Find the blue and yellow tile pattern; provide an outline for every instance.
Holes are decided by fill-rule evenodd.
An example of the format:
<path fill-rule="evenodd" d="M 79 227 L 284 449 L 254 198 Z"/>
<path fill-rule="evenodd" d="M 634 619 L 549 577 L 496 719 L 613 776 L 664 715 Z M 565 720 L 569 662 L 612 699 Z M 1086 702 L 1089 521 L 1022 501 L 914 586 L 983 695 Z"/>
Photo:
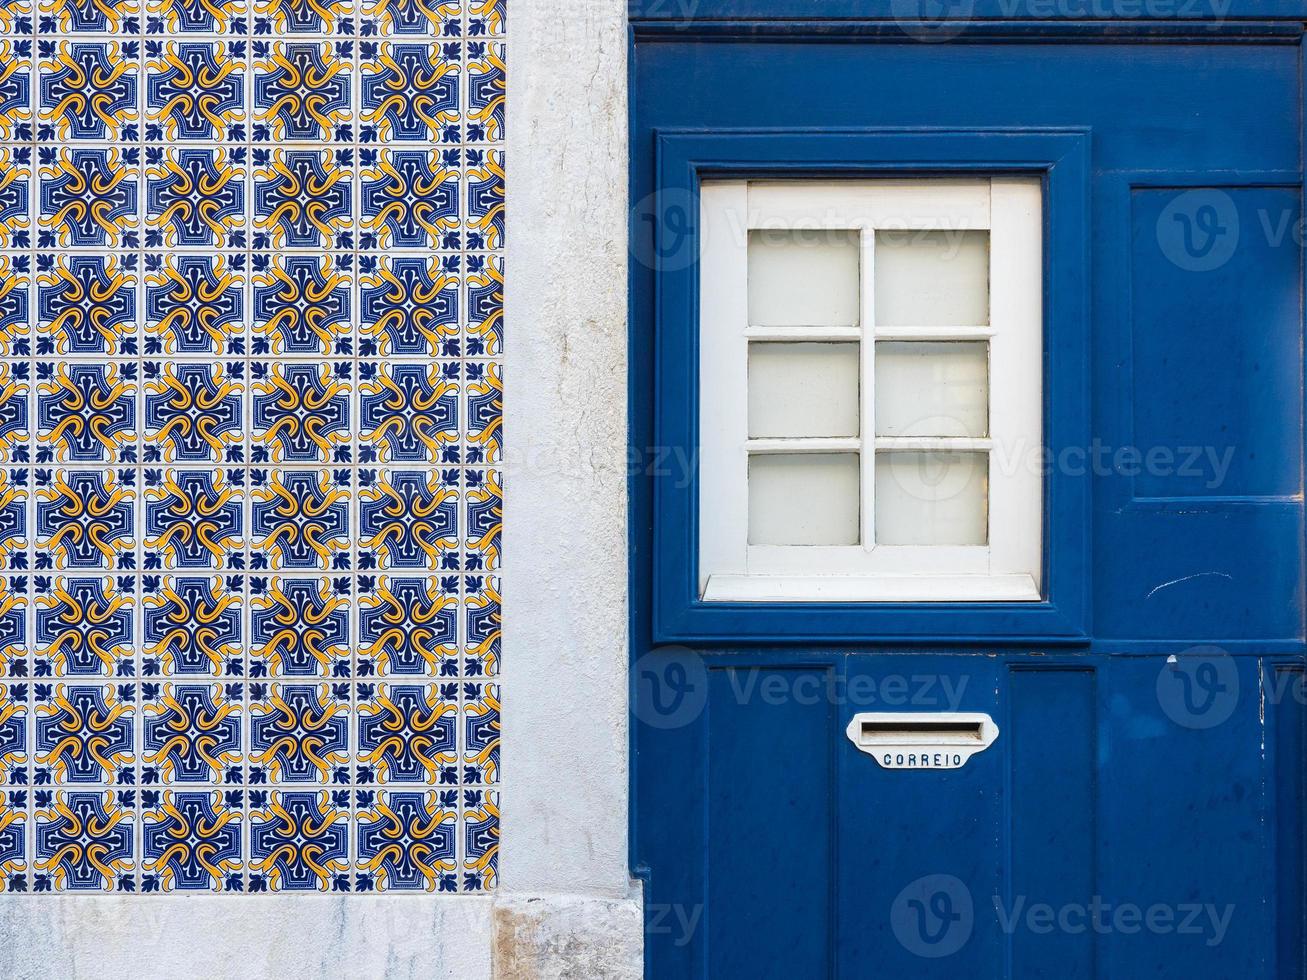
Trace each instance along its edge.
<path fill-rule="evenodd" d="M 503 0 L 0 0 L 0 892 L 482 892 L 496 883 L 498 803 L 505 35 Z"/>

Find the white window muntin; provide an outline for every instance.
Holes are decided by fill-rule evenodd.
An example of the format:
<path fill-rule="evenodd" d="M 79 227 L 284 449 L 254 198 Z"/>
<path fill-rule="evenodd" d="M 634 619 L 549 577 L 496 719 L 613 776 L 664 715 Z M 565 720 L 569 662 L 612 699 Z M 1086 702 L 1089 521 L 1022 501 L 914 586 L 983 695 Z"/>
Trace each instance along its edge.
<path fill-rule="evenodd" d="M 1042 190 L 1038 178 L 839 181 L 722 181 L 703 184 L 700 314 L 700 451 L 699 589 L 706 600 L 948 601 L 983 600 L 1029 601 L 1040 598 L 1042 527 Z M 857 342 L 861 367 L 860 423 L 857 437 L 750 440 L 748 428 L 748 344 L 756 340 Z M 989 359 L 987 436 L 954 438 L 876 437 L 874 378 L 877 341 L 985 341 Z M 874 292 L 875 232 L 960 232 L 981 229 L 989 234 L 989 313 L 986 324 L 929 326 L 877 323 Z M 877 545 L 874 494 L 877 451 L 924 449 L 971 450 L 988 456 L 987 537 L 984 545 Z M 852 230 L 859 241 L 858 322 L 785 327 L 749 324 L 748 240 L 751 229 Z M 749 543 L 749 456 L 767 452 L 851 452 L 859 453 L 861 542 L 853 545 L 762 545 Z"/>

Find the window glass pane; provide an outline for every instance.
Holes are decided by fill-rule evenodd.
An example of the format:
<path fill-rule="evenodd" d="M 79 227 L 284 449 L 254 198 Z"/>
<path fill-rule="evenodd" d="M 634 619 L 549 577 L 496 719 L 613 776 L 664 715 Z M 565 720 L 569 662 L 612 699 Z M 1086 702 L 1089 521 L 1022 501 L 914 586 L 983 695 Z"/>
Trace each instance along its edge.
<path fill-rule="evenodd" d="M 856 437 L 859 432 L 859 347 L 858 343 L 754 342 L 749 345 L 748 383 L 749 387 L 749 434 L 751 438 L 780 437 Z"/>
<path fill-rule="evenodd" d="M 988 431 L 988 345 L 986 341 L 944 342 L 878 342 L 875 353 L 875 434 L 882 436 L 906 436 L 985 437 Z"/>
<path fill-rule="evenodd" d="M 860 273 L 859 236 L 857 231 L 805 229 L 801 230 L 751 230 L 748 241 L 748 322 L 755 326 L 851 326 L 860 324 L 859 308 Z"/>
<path fill-rule="evenodd" d="M 988 454 L 979 452 L 930 451 L 886 451 L 877 453 L 875 467 L 875 530 L 877 543 L 892 545 L 983 545 L 987 543 L 987 512 Z"/>
<path fill-rule="evenodd" d="M 859 456 L 853 453 L 836 454 L 784 454 L 751 456 L 749 463 L 749 543 L 757 545 L 857 545 L 860 541 L 859 494 L 860 486 Z"/>
<path fill-rule="evenodd" d="M 874 265 L 875 313 L 877 326 L 936 326 L 987 325 L 989 321 L 988 271 L 989 233 L 983 230 L 955 231 L 882 230 L 876 232 Z"/>

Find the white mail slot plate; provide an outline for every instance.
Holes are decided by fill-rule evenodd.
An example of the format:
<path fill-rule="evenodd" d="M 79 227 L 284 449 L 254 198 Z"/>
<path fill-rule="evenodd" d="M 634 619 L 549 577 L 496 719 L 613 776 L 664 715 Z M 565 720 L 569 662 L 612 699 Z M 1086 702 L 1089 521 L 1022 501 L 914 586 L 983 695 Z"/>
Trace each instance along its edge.
<path fill-rule="evenodd" d="M 998 729 L 989 714 L 957 712 L 870 712 L 855 715 L 847 727 L 847 736 L 860 750 L 872 756 L 881 767 L 891 769 L 955 769 L 965 765 L 971 756 L 988 748 L 998 736 Z"/>

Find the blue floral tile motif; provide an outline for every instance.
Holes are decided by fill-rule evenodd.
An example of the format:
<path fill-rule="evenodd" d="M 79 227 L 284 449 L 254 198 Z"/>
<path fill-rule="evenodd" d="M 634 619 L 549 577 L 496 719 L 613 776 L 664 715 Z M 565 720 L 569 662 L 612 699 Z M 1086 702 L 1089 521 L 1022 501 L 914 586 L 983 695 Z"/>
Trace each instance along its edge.
<path fill-rule="evenodd" d="M 135 791 L 90 790 L 68 791 L 35 791 L 35 891 L 111 892 L 135 890 Z"/>
<path fill-rule="evenodd" d="M 28 813 L 26 807 L 29 796 L 27 789 L 0 791 L 0 892 L 27 892 L 27 878 L 25 873 L 29 863 L 27 839 Z"/>
<path fill-rule="evenodd" d="M 458 248 L 460 244 L 458 195 L 460 175 L 455 163 L 459 155 L 457 151 L 387 149 L 379 152 L 365 150 L 361 155 L 364 165 L 361 180 L 361 243 L 367 248 L 396 249 Z"/>
<path fill-rule="evenodd" d="M 38 468 L 35 472 L 37 482 L 35 568 L 83 570 L 130 568 L 134 565 L 137 499 L 135 473 L 129 469 L 71 470 Z"/>
<path fill-rule="evenodd" d="M 254 294 L 254 336 L 252 352 L 258 355 L 344 356 L 350 355 L 351 294 L 348 255 L 292 255 L 255 256 Z"/>
<path fill-rule="evenodd" d="M 505 0 L 0 0 L 0 893 L 253 894 L 283 892 L 480 893 L 495 886 L 498 834 L 502 523 L 506 21 Z"/>
<path fill-rule="evenodd" d="M 458 649 L 459 577 L 454 575 L 434 576 L 369 575 L 360 578 L 358 673 L 359 677 L 458 677 Z"/>
<path fill-rule="evenodd" d="M 24 784 L 28 781 L 26 769 L 28 758 L 26 685 L 21 683 L 0 686 L 0 782 L 5 785 Z M 0 825 L 0 863 L 3 863 L 3 829 Z M 0 805 L 0 814 L 4 806 Z"/>
<path fill-rule="evenodd" d="M 253 542 L 251 568 L 332 571 L 349 569 L 350 479 L 349 470 L 294 470 L 252 471 L 253 491 L 251 526 Z"/>
<path fill-rule="evenodd" d="M 39 576 L 35 577 L 36 603 L 34 649 L 36 654 L 34 677 L 71 677 L 89 679 L 127 675 L 132 673 L 135 584 L 131 576 Z"/>
<path fill-rule="evenodd" d="M 458 776 L 456 761 L 456 720 L 458 712 L 457 683 L 359 683 L 359 780 L 364 782 L 442 784 L 456 784 Z"/>
<path fill-rule="evenodd" d="M 244 362 L 210 362 L 169 363 L 145 362 L 145 383 L 144 455 L 147 462 L 239 462 L 242 456 L 241 431 Z"/>
<path fill-rule="evenodd" d="M 463 793 L 463 833 L 464 839 L 462 889 L 469 892 L 484 891 L 493 888 L 497 877 L 499 829 L 499 793 L 492 790 L 466 789 Z"/>
<path fill-rule="evenodd" d="M 350 46 L 311 41 L 254 43 L 256 53 L 254 92 L 255 127 L 253 136 L 258 140 L 279 142 L 350 142 L 353 137 L 350 125 L 352 60 Z"/>
<path fill-rule="evenodd" d="M 385 790 L 360 792 L 362 810 L 358 815 L 357 843 L 359 858 L 359 885 L 361 890 L 393 891 L 456 891 L 456 867 L 457 791 Z"/>
<path fill-rule="evenodd" d="M 347 248 L 351 246 L 352 193 L 347 150 L 276 149 L 271 151 L 258 150 L 254 156 L 256 167 L 253 186 L 255 247 L 263 249 L 304 249 Z"/>
<path fill-rule="evenodd" d="M 30 337 L 35 306 L 30 297 L 33 263 L 29 255 L 0 255 L 0 357 L 25 357 L 31 354 Z"/>
<path fill-rule="evenodd" d="M 250 677 L 306 677 L 337 678 L 350 676 L 349 624 L 351 607 L 350 578 L 309 577 L 255 576 L 250 579 L 251 639 Z"/>
<path fill-rule="evenodd" d="M 350 428 L 350 385 L 342 375 L 348 375 L 348 366 L 306 363 L 282 364 L 257 364 L 251 411 L 253 443 L 252 458 L 254 462 L 341 463 L 350 461 L 347 446 Z"/>
<path fill-rule="evenodd" d="M 504 44 L 500 42 L 469 41 L 468 46 L 469 61 L 468 66 L 469 107 L 467 137 L 469 142 L 495 142 L 503 140 L 506 91 L 506 73 L 504 59 Z"/>
<path fill-rule="evenodd" d="M 242 792 L 214 790 L 188 791 L 166 791 L 142 793 L 146 808 L 143 818 L 142 891 L 218 891 L 240 887 L 240 877 L 243 824 Z"/>
<path fill-rule="evenodd" d="M 251 686 L 251 740 L 252 782 L 259 783 L 348 782 L 347 758 L 349 701 L 348 684 L 303 683 L 256 683 Z"/>
<path fill-rule="evenodd" d="M 459 416 L 457 372 L 458 364 L 441 365 L 368 363 L 362 366 L 360 440 L 367 453 L 364 461 L 458 463 Z"/>
<path fill-rule="evenodd" d="M 244 256 L 152 254 L 145 255 L 145 285 L 144 295 L 145 353 L 153 355 L 245 354 L 242 333 L 244 298 L 247 293 Z"/>
<path fill-rule="evenodd" d="M 173 676 L 193 678 L 242 676 L 244 672 L 241 605 L 245 579 L 239 575 L 153 575 L 142 577 L 144 643 L 142 672 L 148 676 Z"/>
<path fill-rule="evenodd" d="M 131 766 L 135 759 L 134 744 L 135 686 L 131 684 L 112 685 L 108 684 L 77 685 L 60 683 L 37 685 L 34 783 L 38 785 L 55 784 L 94 784 L 133 783 L 135 779 Z"/>
<path fill-rule="evenodd" d="M 363 473 L 364 484 L 360 492 L 360 565 L 365 568 L 435 570 L 455 567 L 459 522 L 458 512 L 459 492 L 457 481 L 448 479 L 458 471 L 439 473 L 414 469 Z"/>
<path fill-rule="evenodd" d="M 137 366 L 133 362 L 108 362 L 41 365 L 37 401 L 38 426 L 37 457 L 40 462 L 82 463 L 133 462 L 137 420 L 136 414 Z"/>
<path fill-rule="evenodd" d="M 416 256 L 364 257 L 360 289 L 360 316 L 361 332 L 359 353 L 364 356 L 392 356 L 422 359 L 430 355 L 442 355 L 454 359 L 459 357 L 459 256 L 454 254 L 438 257 Z"/>
<path fill-rule="evenodd" d="M 40 42 L 41 72 L 40 84 L 41 104 L 39 131 L 43 140 L 74 141 L 110 141 L 133 137 L 138 116 L 139 41 L 110 41 Z"/>
<path fill-rule="evenodd" d="M 26 39 L 0 37 L 0 140 L 9 141 L 28 140 L 32 138 L 31 122 L 33 117 L 31 98 L 33 73 L 32 42 Z M 9 33 L 4 30 L 4 14 L 0 12 L 0 34 Z"/>
<path fill-rule="evenodd" d="M 144 546 L 146 550 L 146 567 L 177 569 L 215 569 L 239 565 L 243 526 L 241 494 L 226 471 L 210 469 L 146 471 Z"/>
<path fill-rule="evenodd" d="M 466 641 L 463 676 L 476 678 L 497 676 L 499 671 L 502 615 L 498 575 L 467 575 L 464 580 Z"/>
<path fill-rule="evenodd" d="M 183 37 L 190 34 L 248 34 L 247 6 L 244 0 L 149 0 L 146 7 L 145 32 L 149 35 L 177 35 Z"/>
<path fill-rule="evenodd" d="M 500 719 L 499 689 L 496 683 L 466 683 L 464 689 L 465 711 L 463 717 L 464 729 L 463 782 L 470 785 L 497 784 L 499 775 Z"/>
<path fill-rule="evenodd" d="M 211 248 L 240 247 L 244 242 L 243 223 L 246 179 L 243 165 L 244 151 L 207 148 L 147 150 L 148 167 L 146 172 L 147 244 L 157 247 L 190 247 Z"/>
<path fill-rule="evenodd" d="M 75 147 L 42 149 L 40 156 L 40 228 L 38 248 L 104 248 L 134 247 L 139 241 L 140 151 L 132 147 Z M 27 227 L 16 215 L 26 207 L 28 173 L 19 163 L 12 164 L 0 155 L 0 248 L 9 240 L 16 245 L 20 242 L 15 228 Z"/>
<path fill-rule="evenodd" d="M 486 364 L 468 364 L 467 399 L 467 420 L 466 435 L 467 441 L 466 462 L 473 464 L 498 463 L 502 461 L 502 434 L 503 394 L 502 381 L 498 367 L 494 363 Z"/>
<path fill-rule="evenodd" d="M 242 685 L 232 684 L 179 682 L 146 685 L 145 693 L 142 784 L 149 785 L 161 782 L 166 784 L 219 783 L 234 775 L 239 782 L 240 773 L 235 768 L 241 759 L 242 713 Z"/>
<path fill-rule="evenodd" d="M 137 288 L 139 281 L 138 257 L 134 254 L 70 255 L 37 253 L 38 336 L 37 353 L 43 355 L 100 357 L 131 356 L 139 353 L 135 336 L 138 317 Z"/>
<path fill-rule="evenodd" d="M 243 139 L 243 124 L 245 119 L 243 58 L 244 42 L 175 41 L 163 43 L 146 41 L 146 139 L 170 142 L 196 140 Z"/>
<path fill-rule="evenodd" d="M 251 892 L 276 891 L 349 891 L 348 859 L 349 791 L 316 789 L 312 790 L 251 791 Z"/>
<path fill-rule="evenodd" d="M 365 142 L 459 142 L 460 136 L 459 72 L 459 44 L 385 42 L 374 47 L 377 55 L 363 65 L 362 90 L 362 135 Z"/>

